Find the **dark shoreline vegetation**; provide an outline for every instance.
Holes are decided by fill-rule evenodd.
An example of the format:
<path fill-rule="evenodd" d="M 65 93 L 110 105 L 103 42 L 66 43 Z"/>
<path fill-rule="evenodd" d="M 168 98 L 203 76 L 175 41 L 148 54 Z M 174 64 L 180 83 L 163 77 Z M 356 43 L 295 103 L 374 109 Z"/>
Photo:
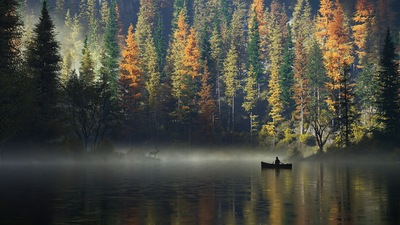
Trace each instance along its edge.
<path fill-rule="evenodd" d="M 359 0 L 350 2 L 342 0 L 274 0 L 268 4 L 261 0 L 244 1 L 228 0 L 137 0 L 84 0 L 80 1 L 44 0 L 40 5 L 33 1 L 1 0 L 0 6 L 0 161 L 8 159 L 50 161 L 62 158 L 72 161 L 146 159 L 145 152 L 164 147 L 159 151 L 187 154 L 203 154 L 211 159 L 218 153 L 228 158 L 278 155 L 292 161 L 305 160 L 328 161 L 372 161 L 397 162 L 400 157 L 400 78 L 399 70 L 400 33 L 398 17 L 399 3 L 379 0 Z"/>

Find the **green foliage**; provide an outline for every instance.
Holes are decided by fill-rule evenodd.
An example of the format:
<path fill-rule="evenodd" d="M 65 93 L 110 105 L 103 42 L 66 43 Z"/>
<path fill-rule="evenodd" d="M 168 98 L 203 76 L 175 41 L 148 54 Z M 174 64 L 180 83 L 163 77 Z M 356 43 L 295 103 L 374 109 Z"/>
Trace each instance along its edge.
<path fill-rule="evenodd" d="M 397 56 L 395 52 L 395 47 L 391 35 L 390 30 L 388 29 L 385 40 L 381 56 L 379 73 L 378 77 L 377 104 L 378 109 L 382 116 L 380 119 L 380 121 L 385 127 L 384 133 L 386 133 L 390 136 L 396 134 L 400 125 L 399 121 L 400 115 L 400 101 L 399 96 L 400 84 L 398 71 Z"/>
<path fill-rule="evenodd" d="M 47 9 L 47 2 L 43 1 L 39 20 L 34 29 L 34 35 L 33 39 L 28 47 L 26 57 L 28 69 L 33 79 L 34 99 L 38 114 L 39 119 L 35 119 L 35 127 L 39 128 L 40 132 L 35 132 L 41 140 L 54 137 L 55 132 L 50 131 L 54 128 L 53 123 L 60 120 L 61 114 L 59 108 L 60 99 L 61 95 L 60 91 L 61 89 L 59 79 L 61 57 L 59 51 L 59 45 L 55 38 L 55 27 Z"/>
<path fill-rule="evenodd" d="M 283 60 L 281 64 L 279 72 L 280 78 L 280 84 L 282 92 L 281 97 L 283 104 L 284 109 L 283 116 L 287 119 L 291 119 L 291 115 L 295 108 L 294 93 L 293 89 L 294 81 L 293 65 L 294 63 L 294 51 L 293 46 L 290 26 L 288 24 L 287 29 L 287 34 L 283 52 Z"/>
<path fill-rule="evenodd" d="M 91 122 L 95 117 L 105 136 L 112 132 L 116 136 L 122 134 L 121 139 L 128 138 L 157 140 L 160 133 L 166 141 L 171 137 L 200 137 L 205 131 L 212 140 L 235 142 L 233 138 L 252 138 L 258 131 L 258 123 L 263 124 L 259 136 L 262 141 L 283 146 L 297 145 L 301 147 L 317 145 L 321 152 L 333 140 L 346 140 L 357 143 L 373 134 L 394 138 L 400 126 L 400 89 L 396 47 L 388 36 L 382 48 L 381 25 L 390 24 L 382 20 L 382 13 L 387 5 L 383 0 L 376 4 L 379 10 L 366 9 L 378 16 L 374 24 L 372 15 L 367 26 L 350 31 L 348 21 L 360 26 L 360 10 L 356 8 L 357 20 L 350 21 L 341 10 L 345 2 L 326 0 L 320 2 L 319 21 L 314 22 L 309 0 L 295 0 L 290 26 L 287 12 L 281 0 L 267 1 L 211 0 L 178 0 L 170 1 L 138 0 L 140 7 L 137 15 L 120 15 L 124 23 L 137 21 L 135 33 L 136 43 L 140 48 L 137 52 L 137 66 L 141 71 L 138 82 L 117 82 L 120 72 L 135 64 L 129 62 L 124 66 L 120 64 L 123 26 L 118 22 L 119 16 L 115 0 L 100 1 L 92 0 L 67 1 L 59 0 L 52 1 L 58 24 L 66 24 L 56 31 L 47 9 L 48 0 L 43 2 L 39 23 L 34 26 L 36 10 L 31 10 L 32 2 L 17 0 L 21 5 L 19 12 L 16 0 L 3 0 L 0 4 L 1 21 L 0 26 L 0 70 L 0 142 L 16 134 L 26 137 L 32 133 L 53 138 L 62 126 L 61 119 L 70 126 L 62 132 L 69 134 L 72 130 L 79 136 L 70 117 L 65 119 L 64 111 L 72 118 L 80 109 L 82 121 Z M 291 130 L 286 127 L 293 117 L 300 125 L 300 129 Z M 352 71 L 346 68 L 357 53 L 359 60 Z M 85 148 L 92 149 L 100 143 L 89 138 Z M 122 4 L 121 13 L 137 3 Z M 19 17 L 25 14 L 25 28 L 23 31 Z M 295 132 L 304 133 L 298 137 L 300 144 L 294 142 Z M 353 35 L 354 53 L 351 49 L 349 32 Z M 128 93 L 132 86 L 136 86 L 133 99 Z M 109 128 L 116 123 L 122 124 L 113 132 Z M 122 105 L 135 105 L 134 109 L 128 111 Z M 121 118 L 133 118 L 138 123 L 130 123 Z M 346 9 L 346 16 L 352 15 L 352 9 Z M 89 113 L 102 113 L 105 117 L 95 116 Z M 352 88 L 355 83 L 355 98 Z M 28 125 L 30 130 L 22 132 Z"/>
<path fill-rule="evenodd" d="M 157 56 L 158 65 L 158 69 L 160 73 L 162 73 L 165 65 L 165 49 L 166 49 L 164 40 L 164 36 L 163 19 L 161 13 L 158 14 L 156 29 L 154 33 L 154 39 Z"/>
<path fill-rule="evenodd" d="M 29 93 L 21 88 L 25 88 L 21 67 L 22 67 L 19 46 L 21 39 L 21 35 L 22 25 L 17 12 L 18 3 L 14 0 L 0 1 L 0 13 L 1 17 L 0 30 L 0 54 L 1 58 L 0 63 L 0 139 L 0 149 L 3 142 L 13 136 L 21 127 L 23 108 L 27 104 L 24 101 L 24 95 Z"/>
<path fill-rule="evenodd" d="M 118 78 L 119 62 L 120 51 L 118 43 L 118 25 L 116 7 L 116 0 L 111 0 L 109 11 L 109 15 L 103 41 L 103 49 L 104 53 L 101 60 L 102 65 L 102 69 L 103 77 L 109 85 L 111 97 L 115 99 L 118 94 L 117 82 Z"/>
<path fill-rule="evenodd" d="M 91 52 L 89 48 L 89 46 L 87 42 L 88 41 L 87 36 L 84 42 L 84 47 L 82 51 L 83 56 L 80 67 L 79 72 L 81 79 L 82 79 L 88 84 L 92 83 L 95 80 L 94 63 L 92 59 Z"/>
<path fill-rule="evenodd" d="M 255 76 L 257 82 L 259 83 L 263 82 L 263 66 L 260 60 L 260 42 L 259 25 L 257 19 L 257 15 L 255 12 L 254 15 L 252 19 L 252 23 L 249 32 L 249 43 L 247 47 L 248 64 L 248 68 L 252 67 L 253 68 L 254 78 Z"/>
<path fill-rule="evenodd" d="M 67 118 L 66 122 L 68 126 L 74 133 L 81 142 L 83 147 L 83 150 L 87 152 L 93 151 L 97 148 L 113 125 L 115 118 L 113 114 L 113 106 L 106 88 L 104 84 L 100 83 L 88 83 L 83 79 L 77 76 L 78 75 L 73 71 L 66 85 L 65 92 L 66 100 L 65 98 Z"/>
<path fill-rule="evenodd" d="M 232 107 L 234 102 L 233 103 L 233 99 L 238 88 L 238 82 L 237 77 L 239 72 L 238 63 L 238 53 L 237 53 L 235 45 L 232 44 L 230 49 L 226 57 L 224 64 L 224 73 L 223 78 L 224 76 L 225 90 L 225 95 L 227 98 L 228 105 Z"/>

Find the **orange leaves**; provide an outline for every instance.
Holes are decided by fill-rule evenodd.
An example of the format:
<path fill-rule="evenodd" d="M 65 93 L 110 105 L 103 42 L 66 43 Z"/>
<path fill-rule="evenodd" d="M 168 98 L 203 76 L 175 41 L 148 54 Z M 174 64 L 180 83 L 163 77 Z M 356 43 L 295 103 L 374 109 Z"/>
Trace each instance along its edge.
<path fill-rule="evenodd" d="M 321 0 L 321 5 L 317 22 L 317 29 L 316 36 L 322 48 L 324 56 L 324 62 L 329 78 L 335 81 L 339 80 L 340 75 L 339 68 L 343 69 L 343 68 L 352 64 L 354 58 L 351 56 L 352 46 L 349 34 L 349 25 L 345 17 L 342 7 L 338 1 L 338 0 L 333 4 L 331 0 Z"/>
<path fill-rule="evenodd" d="M 126 80 L 127 83 L 129 83 L 129 86 L 135 89 L 139 89 L 140 87 L 140 82 L 141 76 L 143 72 L 140 67 L 139 50 L 134 38 L 133 29 L 133 25 L 131 24 L 128 30 L 128 33 L 126 39 L 126 44 L 123 49 L 122 54 L 122 58 L 120 62 L 120 80 Z M 135 90 L 136 93 L 139 90 Z"/>
<path fill-rule="evenodd" d="M 186 47 L 184 51 L 184 57 L 183 64 L 186 68 L 186 73 L 193 79 L 198 76 L 199 76 L 200 64 L 200 59 L 201 55 L 200 54 L 200 50 L 196 40 L 195 32 L 193 28 L 193 26 L 190 30 L 189 37 L 188 35 Z"/>
<path fill-rule="evenodd" d="M 339 103 L 341 92 L 345 91 L 347 93 L 351 88 L 346 77 L 345 69 L 353 63 L 354 59 L 352 55 L 352 45 L 349 33 L 349 23 L 338 0 L 333 3 L 332 0 L 321 0 L 319 14 L 317 21 L 317 29 L 316 36 L 320 43 L 324 58 L 324 63 L 329 81 L 326 83 L 326 87 L 331 93 L 327 100 L 330 109 L 334 111 L 336 107 Z M 346 96 L 347 99 L 350 96 Z"/>
<path fill-rule="evenodd" d="M 181 10 L 178 17 L 177 28 L 174 34 L 174 41 L 178 43 L 185 43 L 186 38 L 188 33 L 188 26 L 185 20 L 186 20 L 186 16 L 185 15 L 184 10 Z"/>
<path fill-rule="evenodd" d="M 369 30 L 371 26 L 374 22 L 373 12 L 374 8 L 373 5 L 365 0 L 357 0 L 356 11 L 354 15 L 353 20 L 355 23 L 352 28 L 354 37 L 354 43 L 356 47 L 356 52 L 358 56 L 359 62 L 357 66 L 361 69 L 364 58 L 366 54 L 365 49 L 368 35 L 370 35 L 370 30 Z"/>

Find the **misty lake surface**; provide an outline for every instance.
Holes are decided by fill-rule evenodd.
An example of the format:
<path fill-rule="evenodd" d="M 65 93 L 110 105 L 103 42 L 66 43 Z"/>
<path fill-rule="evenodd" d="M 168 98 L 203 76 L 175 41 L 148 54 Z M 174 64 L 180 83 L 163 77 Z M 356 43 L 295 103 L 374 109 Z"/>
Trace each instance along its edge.
<path fill-rule="evenodd" d="M 175 224 L 227 224 L 339 224 L 400 224 L 400 168 L 398 164 L 355 165 L 336 163 L 317 163 L 303 162 L 294 165 L 292 170 L 260 169 L 260 160 L 213 160 L 191 161 L 143 160 L 139 162 L 93 164 L 88 165 L 78 164 L 45 165 L 37 164 L 22 165 L 0 164 L 0 224 L 36 224 L 40 225 L 55 224 L 100 224 L 105 225 L 140 224 L 158 224 L 162 225 Z"/>

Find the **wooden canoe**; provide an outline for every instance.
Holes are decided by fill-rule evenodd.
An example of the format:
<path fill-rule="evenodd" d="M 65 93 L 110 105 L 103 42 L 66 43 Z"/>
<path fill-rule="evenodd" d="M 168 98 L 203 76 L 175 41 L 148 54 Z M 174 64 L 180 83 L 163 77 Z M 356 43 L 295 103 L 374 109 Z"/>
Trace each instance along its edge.
<path fill-rule="evenodd" d="M 261 168 L 264 169 L 292 169 L 292 164 L 275 164 L 263 162 L 261 162 Z"/>

